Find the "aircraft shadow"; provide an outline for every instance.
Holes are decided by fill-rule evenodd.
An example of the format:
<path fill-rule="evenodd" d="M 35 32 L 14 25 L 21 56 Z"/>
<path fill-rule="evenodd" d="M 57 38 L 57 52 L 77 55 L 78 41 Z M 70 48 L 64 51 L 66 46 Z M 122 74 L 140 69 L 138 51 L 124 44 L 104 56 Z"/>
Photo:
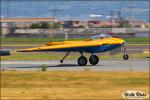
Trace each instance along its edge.
<path fill-rule="evenodd" d="M 85 66 L 80 66 L 76 64 L 57 64 L 59 65 L 54 65 L 48 66 L 50 65 L 46 66 L 48 65 L 44 65 L 49 68 L 53 68 L 54 66 L 54 68 L 59 67 L 83 67 Z M 44 66 L 22 66 L 20 67 L 10 67 L 13 68 L 42 68 Z M 86 66 L 90 66 L 92 65 L 88 65 Z"/>

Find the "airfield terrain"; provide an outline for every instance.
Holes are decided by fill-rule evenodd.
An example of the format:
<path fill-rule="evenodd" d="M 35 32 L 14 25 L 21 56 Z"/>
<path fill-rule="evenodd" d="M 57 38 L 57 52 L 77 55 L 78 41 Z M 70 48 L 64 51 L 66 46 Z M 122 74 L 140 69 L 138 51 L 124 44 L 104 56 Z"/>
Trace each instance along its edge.
<path fill-rule="evenodd" d="M 142 91 L 145 93 L 149 93 L 149 51 L 149 44 L 131 44 L 127 45 L 127 50 L 130 57 L 128 61 L 122 60 L 122 53 L 112 56 L 108 54 L 103 54 L 97 55 L 100 57 L 100 61 L 98 65 L 92 67 L 89 63 L 87 66 L 78 66 L 76 59 L 81 55 L 77 53 L 70 56 L 65 60 L 63 64 L 60 64 L 59 60 L 64 56 L 64 53 L 50 52 L 51 53 L 44 52 L 46 53 L 18 53 L 14 51 L 25 48 L 36 47 L 44 44 L 2 44 L 1 49 L 7 50 L 11 50 L 12 56 L 1 57 L 1 99 L 8 100 L 19 100 L 26 99 L 35 100 L 40 99 L 38 100 L 57 99 L 87 99 L 91 100 L 96 99 L 123 99 L 122 93 L 127 90 L 135 90 Z M 84 54 L 88 57 L 91 54 Z"/>
<path fill-rule="evenodd" d="M 119 60 L 106 60 L 100 61 L 98 65 L 92 66 L 89 64 L 86 66 L 78 66 L 77 61 L 73 60 L 68 60 L 66 61 L 62 64 L 58 61 L 1 61 L 1 69 L 6 70 L 14 70 L 31 71 L 31 70 L 34 71 L 41 70 L 43 66 L 47 68 L 47 70 L 62 70 L 79 71 L 87 70 L 100 71 L 147 71 L 148 73 L 149 69 L 149 61 L 147 60 L 130 60 L 126 61 L 122 60 L 118 61 Z"/>
<path fill-rule="evenodd" d="M 45 72 L 39 71 L 2 71 L 1 74 L 1 100 L 22 100 L 26 99 L 27 100 L 38 100 L 65 99 L 81 99 L 85 100 L 86 99 L 90 100 L 101 99 L 110 99 L 108 100 L 116 99 L 118 100 L 123 99 L 122 94 L 124 92 L 128 90 L 133 90 L 142 91 L 147 94 L 149 93 L 149 71 L 145 72 L 137 71 L 139 72 L 131 71 L 123 71 L 119 72 L 113 71 L 115 72 L 105 71 L 106 72 L 100 71 L 92 71 L 88 70 L 80 71 L 67 71 L 61 70 L 63 71 L 58 70 L 60 71 L 49 71 Z"/>

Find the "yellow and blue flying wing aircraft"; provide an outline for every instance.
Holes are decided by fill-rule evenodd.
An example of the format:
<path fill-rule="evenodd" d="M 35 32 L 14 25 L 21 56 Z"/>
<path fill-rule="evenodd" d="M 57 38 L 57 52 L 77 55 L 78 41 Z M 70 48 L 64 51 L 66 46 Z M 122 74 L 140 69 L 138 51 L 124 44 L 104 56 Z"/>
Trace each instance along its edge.
<path fill-rule="evenodd" d="M 87 65 L 88 60 L 87 59 L 83 54 L 84 53 L 91 53 L 91 55 L 89 59 L 90 64 L 93 65 L 94 65 L 98 64 L 99 60 L 98 56 L 95 55 L 95 53 L 99 53 L 109 51 L 114 49 L 123 47 L 124 54 L 123 55 L 123 59 L 126 60 L 129 58 L 129 57 L 126 51 L 125 45 L 125 41 L 122 39 L 118 38 L 114 38 L 111 36 L 107 34 L 100 34 L 95 36 L 94 36 L 88 39 L 79 41 L 72 41 L 56 42 L 48 42 L 46 45 L 46 46 L 31 48 L 20 50 L 17 52 L 39 52 L 50 51 L 67 52 L 65 56 L 59 61 L 62 63 L 63 63 L 63 61 L 70 53 L 71 52 L 78 52 L 82 55 L 78 58 L 78 65 L 83 66 Z M 98 39 L 95 39 L 95 37 L 98 37 Z"/>

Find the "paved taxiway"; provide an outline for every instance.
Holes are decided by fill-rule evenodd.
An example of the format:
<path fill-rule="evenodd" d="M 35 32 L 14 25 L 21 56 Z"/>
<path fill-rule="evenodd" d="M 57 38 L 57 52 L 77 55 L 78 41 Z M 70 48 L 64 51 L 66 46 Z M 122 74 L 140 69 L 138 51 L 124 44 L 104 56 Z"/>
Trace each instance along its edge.
<path fill-rule="evenodd" d="M 48 66 L 48 70 L 82 70 L 80 71 L 84 70 L 88 70 L 103 71 L 149 71 L 149 61 L 147 60 L 131 60 L 125 61 L 121 60 L 119 61 L 111 61 L 113 60 L 107 61 L 100 61 L 98 65 L 96 66 L 92 66 L 89 64 L 86 66 L 78 66 L 76 61 L 68 60 L 70 61 L 64 61 L 64 63 L 62 64 L 59 63 L 59 61 L 1 61 L 1 71 L 2 69 L 5 70 L 40 70 L 42 66 Z"/>

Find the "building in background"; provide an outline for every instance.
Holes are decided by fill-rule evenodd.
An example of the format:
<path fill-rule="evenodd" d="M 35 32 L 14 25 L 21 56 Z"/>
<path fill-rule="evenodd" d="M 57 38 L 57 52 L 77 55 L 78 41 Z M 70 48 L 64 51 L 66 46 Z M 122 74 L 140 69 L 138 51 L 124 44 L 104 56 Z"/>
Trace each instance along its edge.
<path fill-rule="evenodd" d="M 54 18 L 1 18 L 0 23 L 1 21 L 2 31 L 2 35 L 9 34 L 7 33 L 12 33 L 16 30 L 14 29 L 29 29 L 33 23 L 43 23 L 44 22 L 49 23 L 53 23 L 54 22 Z"/>
<path fill-rule="evenodd" d="M 141 34 L 147 34 L 147 31 L 149 31 L 150 26 L 149 22 L 145 22 L 140 20 L 121 20 L 121 22 L 120 22 L 117 20 L 89 20 L 85 21 L 81 20 L 67 20 L 63 21 L 63 20 L 55 22 L 54 18 L 2 18 L 0 22 L 1 22 L 2 34 L 4 36 L 11 36 L 15 37 L 20 36 L 28 37 L 29 36 L 38 37 L 42 36 L 43 37 L 49 36 L 49 37 L 55 34 L 59 35 L 67 33 L 68 34 L 95 34 L 104 32 L 105 33 L 114 33 L 123 35 L 122 33 L 128 34 L 126 33 L 128 33 L 132 35 L 131 33 L 135 33 L 139 32 L 137 36 L 142 36 Z M 39 26 L 39 24 L 44 26 L 46 27 L 37 26 L 39 27 L 35 26 L 38 24 Z M 30 27 L 34 25 L 34 27 Z M 50 25 L 50 27 L 48 26 L 46 25 Z M 144 35 L 146 36 L 148 35 Z M 66 31 L 67 30 L 69 31 Z"/>

